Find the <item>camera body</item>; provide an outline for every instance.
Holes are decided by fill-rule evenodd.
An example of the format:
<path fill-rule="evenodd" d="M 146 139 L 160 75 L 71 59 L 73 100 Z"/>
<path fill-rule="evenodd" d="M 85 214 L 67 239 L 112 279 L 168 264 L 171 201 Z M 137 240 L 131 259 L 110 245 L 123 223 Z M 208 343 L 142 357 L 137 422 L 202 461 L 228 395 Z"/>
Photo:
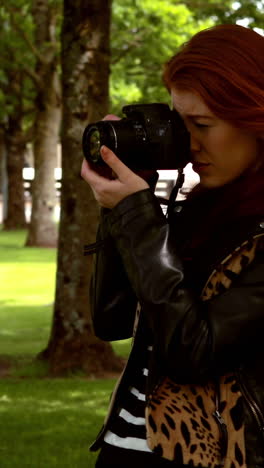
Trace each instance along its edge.
<path fill-rule="evenodd" d="M 101 121 L 88 125 L 84 130 L 82 142 L 83 152 L 86 159 L 96 165 L 101 166 L 105 164 L 100 155 L 100 146 L 105 145 L 111 149 L 127 166 L 133 170 L 145 170 L 152 169 L 159 170 L 168 169 L 166 170 L 183 168 L 190 160 L 190 136 L 180 116 L 175 110 L 171 110 L 167 104 L 157 103 L 149 104 L 126 105 L 122 110 L 126 117 L 120 120 L 109 120 Z"/>

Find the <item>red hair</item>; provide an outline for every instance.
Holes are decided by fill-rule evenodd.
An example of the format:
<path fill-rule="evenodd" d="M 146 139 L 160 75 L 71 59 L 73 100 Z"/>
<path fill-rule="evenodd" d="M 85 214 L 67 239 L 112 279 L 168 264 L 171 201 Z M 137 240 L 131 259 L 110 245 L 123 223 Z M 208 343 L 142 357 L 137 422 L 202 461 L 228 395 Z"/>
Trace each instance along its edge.
<path fill-rule="evenodd" d="M 226 24 L 203 30 L 192 37 L 165 66 L 163 77 L 164 82 L 169 91 L 174 88 L 190 90 L 199 94 L 210 109 L 220 119 L 228 121 L 236 127 L 244 128 L 263 138 L 264 131 L 264 37 L 252 30 L 238 25 Z"/>
<path fill-rule="evenodd" d="M 178 53 L 165 64 L 163 79 L 166 86 L 169 91 L 173 89 L 191 91 L 200 95 L 209 109 L 219 118 L 228 122 L 232 125 L 245 130 L 254 134 L 259 141 L 259 157 L 263 159 L 258 170 L 247 174 L 243 174 L 239 179 L 216 190 L 210 189 L 211 197 L 204 196 L 208 201 L 208 205 L 206 220 L 194 235 L 193 241 L 194 245 L 205 242 L 211 231 L 217 228 L 217 225 L 232 219 L 244 216 L 264 215 L 264 198 L 263 194 L 264 182 L 264 37 L 252 30 L 238 25 L 224 24 L 200 31 L 181 47 Z M 198 184 L 187 197 L 189 204 L 195 204 L 204 191 Z M 210 200 L 214 198 L 215 202 L 210 204 Z"/>

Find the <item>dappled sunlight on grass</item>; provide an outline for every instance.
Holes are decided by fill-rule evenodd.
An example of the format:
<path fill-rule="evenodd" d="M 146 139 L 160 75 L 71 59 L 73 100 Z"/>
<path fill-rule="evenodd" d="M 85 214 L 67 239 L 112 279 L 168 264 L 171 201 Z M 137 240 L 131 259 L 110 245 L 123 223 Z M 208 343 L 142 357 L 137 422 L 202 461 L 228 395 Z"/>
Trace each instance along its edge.
<path fill-rule="evenodd" d="M 2 293 L 1 296 L 7 306 L 24 305 L 40 305 L 52 303 L 54 297 L 55 283 L 55 262 L 42 263 L 41 261 L 34 263 L 36 264 L 26 263 L 21 263 L 18 259 L 17 263 L 6 264 L 1 260 L 0 277 Z"/>
<path fill-rule="evenodd" d="M 0 395 L 0 405 L 1 403 L 2 402 L 7 403 L 11 403 L 12 401 L 13 400 L 6 395 L 2 395 L 1 397 Z M 1 411 L 1 407 L 0 409 Z"/>
<path fill-rule="evenodd" d="M 131 349 L 131 344 L 132 340 L 130 339 L 125 339 L 127 340 L 116 341 L 111 343 L 115 353 L 122 357 L 127 358 L 129 353 Z"/>
<path fill-rule="evenodd" d="M 19 356 L 26 354 L 32 355 L 32 357 L 44 349 L 47 343 L 50 331 L 52 316 L 52 308 L 44 306 L 31 306 L 26 306 L 10 307 L 5 306 L 1 307 L 0 320 L 0 355 Z"/>
<path fill-rule="evenodd" d="M 2 427 L 0 445 L 0 467 L 7 468 L 23 467 L 42 468 L 92 468 L 97 455 L 87 450 L 100 429 L 108 407 L 110 395 L 115 385 L 115 379 L 88 379 L 80 375 L 74 375 L 70 378 L 48 379 L 48 362 L 35 359 L 37 354 L 45 349 L 48 342 L 52 320 L 55 281 L 56 257 L 55 249 L 46 249 L 24 248 L 25 232 L 7 233 L 0 232 L 0 355 L 3 374 L 7 370 L 7 377 L 0 379 L 0 423 Z M 113 347 L 117 354 L 126 357 L 131 345 L 130 339 L 113 343 Z"/>
<path fill-rule="evenodd" d="M 0 411 L 1 427 L 5 428 L 1 436 L 0 459 L 0 466 L 11 468 L 16 466 L 38 468 L 46 468 L 52 466 L 58 466 L 72 468 L 83 467 L 92 468 L 97 454 L 89 453 L 88 448 L 100 429 L 108 406 L 110 393 L 115 383 L 115 379 L 89 381 L 88 379 L 56 379 L 52 380 L 46 379 L 5 379 L 0 381 Z M 36 464 L 32 465 L 25 448 L 30 445 L 31 460 Z M 16 446 L 15 453 L 13 447 L 15 439 Z M 9 464 L 2 464 L 8 458 Z M 77 458 L 73 462 L 73 456 Z"/>
<path fill-rule="evenodd" d="M 9 336 L 16 336 L 16 332 L 13 330 L 9 330 L 1 329 L 1 331 L 0 335 Z"/>

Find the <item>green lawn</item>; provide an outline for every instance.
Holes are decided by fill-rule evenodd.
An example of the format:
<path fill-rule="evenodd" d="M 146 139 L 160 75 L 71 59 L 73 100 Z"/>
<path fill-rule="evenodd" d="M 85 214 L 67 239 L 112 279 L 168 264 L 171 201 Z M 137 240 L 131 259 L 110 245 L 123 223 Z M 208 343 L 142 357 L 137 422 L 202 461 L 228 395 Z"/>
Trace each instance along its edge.
<path fill-rule="evenodd" d="M 0 379 L 0 468 L 30 467 L 35 468 L 76 468 L 93 467 L 96 454 L 89 452 L 88 448 L 101 425 L 106 411 L 109 395 L 114 384 L 113 380 L 105 380 L 90 381 L 83 379 L 12 379 Z"/>
<path fill-rule="evenodd" d="M 54 298 L 56 249 L 24 248 L 25 231 L 13 232 L 6 232 L 0 231 L 0 345 L 0 355 L 6 354 L 13 356 L 34 355 L 46 345 L 51 322 L 52 305 Z"/>
<path fill-rule="evenodd" d="M 45 365 L 34 359 L 37 353 L 44 349 L 49 337 L 54 296 L 56 259 L 56 249 L 23 248 L 26 232 L 0 232 L 0 362 L 12 364 L 8 377 L 0 378 L 0 468 L 22 468 L 26 467 L 39 468 L 94 468 L 95 455 L 88 451 L 88 447 L 99 429 L 105 415 L 110 394 L 115 383 L 114 379 L 98 380 L 76 377 L 65 379 L 48 379 Z M 115 342 L 114 347 L 117 353 L 126 356 L 130 345 L 129 341 Z"/>

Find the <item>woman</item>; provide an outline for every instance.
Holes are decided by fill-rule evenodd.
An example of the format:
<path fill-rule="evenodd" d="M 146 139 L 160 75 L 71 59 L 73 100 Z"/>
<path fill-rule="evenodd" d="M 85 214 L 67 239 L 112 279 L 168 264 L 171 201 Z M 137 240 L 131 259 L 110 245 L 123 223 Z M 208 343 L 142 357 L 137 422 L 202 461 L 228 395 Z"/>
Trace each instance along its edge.
<path fill-rule="evenodd" d="M 264 328 L 264 200 L 263 193 L 264 171 L 264 38 L 253 31 L 237 25 L 221 25 L 199 32 L 165 65 L 164 81 L 172 97 L 173 106 L 181 116 L 191 136 L 191 158 L 194 170 L 200 175 L 200 182 L 183 202 L 168 219 L 163 213 L 153 192 L 153 185 L 130 170 L 106 147 L 101 148 L 102 159 L 115 173 L 117 179 L 109 180 L 99 175 L 84 161 L 81 175 L 92 187 L 96 199 L 103 208 L 97 239 L 106 241 L 97 253 L 93 287 L 93 316 L 95 333 L 104 340 L 118 340 L 132 336 L 134 328 L 134 344 L 125 370 L 112 400 L 112 408 L 101 432 L 91 450 L 101 450 L 96 467 L 127 466 L 200 467 L 259 468 L 264 466 L 264 385 L 262 340 Z"/>

